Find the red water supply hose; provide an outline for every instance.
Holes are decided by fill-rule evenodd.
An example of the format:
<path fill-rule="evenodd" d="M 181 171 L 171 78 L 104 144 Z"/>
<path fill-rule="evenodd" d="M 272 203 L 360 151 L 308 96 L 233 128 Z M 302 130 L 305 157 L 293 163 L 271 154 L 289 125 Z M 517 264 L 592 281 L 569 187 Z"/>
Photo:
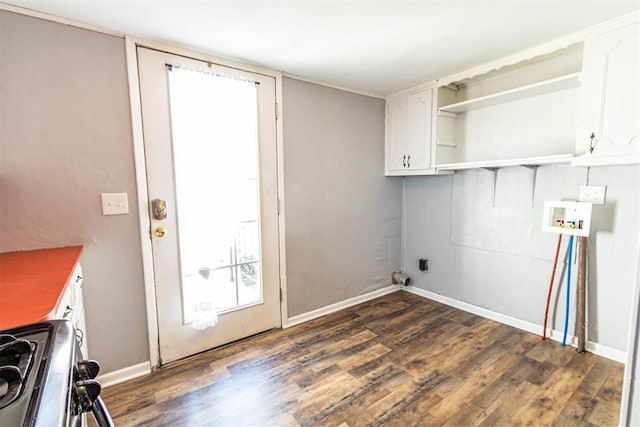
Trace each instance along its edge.
<path fill-rule="evenodd" d="M 562 234 L 558 234 L 558 238 L 557 245 L 553 267 L 549 287 L 546 304 L 544 320 L 543 333 L 542 339 L 546 340 L 547 325 L 548 313 L 551 295 L 555 276 L 558 258 L 562 239 Z"/>

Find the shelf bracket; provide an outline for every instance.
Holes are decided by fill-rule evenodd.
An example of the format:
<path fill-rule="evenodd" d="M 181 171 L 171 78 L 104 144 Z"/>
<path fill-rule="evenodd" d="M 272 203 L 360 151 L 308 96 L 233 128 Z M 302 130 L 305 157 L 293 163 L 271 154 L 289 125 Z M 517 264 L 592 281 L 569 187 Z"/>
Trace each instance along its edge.
<path fill-rule="evenodd" d="M 496 207 L 496 194 L 497 182 L 498 172 L 499 168 L 485 167 L 480 168 L 486 170 L 493 172 L 493 176 L 492 197 L 492 207 Z"/>
<path fill-rule="evenodd" d="M 445 110 L 438 110 L 438 115 L 444 117 L 452 118 L 453 119 L 457 119 L 459 114 Z"/>
<path fill-rule="evenodd" d="M 532 172 L 531 181 L 531 205 L 532 209 L 534 207 L 535 193 L 538 169 L 539 165 L 522 165 L 520 166 L 530 169 Z"/>

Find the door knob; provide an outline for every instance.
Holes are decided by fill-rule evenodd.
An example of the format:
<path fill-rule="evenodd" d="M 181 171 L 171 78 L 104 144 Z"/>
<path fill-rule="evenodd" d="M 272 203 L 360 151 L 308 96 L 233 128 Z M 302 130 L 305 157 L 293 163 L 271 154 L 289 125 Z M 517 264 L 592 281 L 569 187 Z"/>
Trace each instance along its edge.
<path fill-rule="evenodd" d="M 155 231 L 155 235 L 158 237 L 164 237 L 167 231 L 166 227 L 162 226 L 158 227 L 157 227 Z"/>

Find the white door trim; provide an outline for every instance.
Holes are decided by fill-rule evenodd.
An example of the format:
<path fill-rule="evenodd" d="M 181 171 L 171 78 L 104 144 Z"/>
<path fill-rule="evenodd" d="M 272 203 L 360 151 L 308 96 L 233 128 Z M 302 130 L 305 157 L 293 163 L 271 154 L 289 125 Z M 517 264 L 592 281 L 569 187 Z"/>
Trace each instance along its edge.
<path fill-rule="evenodd" d="M 283 96 L 282 73 L 277 73 L 276 80 L 276 101 L 277 105 L 276 136 L 277 158 L 277 173 L 278 215 L 279 262 L 280 292 L 281 297 L 280 301 L 281 327 L 285 328 L 287 325 L 288 313 L 287 298 L 286 253 L 285 214 L 284 157 Z"/>
<path fill-rule="evenodd" d="M 148 191 L 146 177 L 146 165 L 145 161 L 140 92 L 139 88 L 136 43 L 131 37 L 126 36 L 125 40 L 127 72 L 131 113 L 132 134 L 137 195 L 142 262 L 147 318 L 147 326 L 149 345 L 149 355 L 151 368 L 154 369 L 160 366 L 158 323 L 155 289 L 155 279 L 153 267 L 153 257 L 150 234 L 150 225 Z"/>
<path fill-rule="evenodd" d="M 276 101 L 279 109 L 276 130 L 277 166 L 278 170 L 277 183 L 277 191 L 279 202 L 278 232 L 279 238 L 279 275 L 282 298 L 280 303 L 281 325 L 285 324 L 288 314 L 286 302 L 286 275 L 284 201 L 284 155 L 282 113 L 282 73 L 276 71 L 189 49 L 126 35 L 125 39 L 127 72 L 129 86 L 136 185 L 138 196 L 138 204 L 142 261 L 146 305 L 150 363 L 152 370 L 160 366 L 159 337 L 153 257 L 150 235 L 149 201 L 146 178 L 147 174 L 145 161 L 140 92 L 138 78 L 137 47 L 146 47 L 205 61 L 209 61 L 224 66 L 274 77 L 276 85 Z"/>

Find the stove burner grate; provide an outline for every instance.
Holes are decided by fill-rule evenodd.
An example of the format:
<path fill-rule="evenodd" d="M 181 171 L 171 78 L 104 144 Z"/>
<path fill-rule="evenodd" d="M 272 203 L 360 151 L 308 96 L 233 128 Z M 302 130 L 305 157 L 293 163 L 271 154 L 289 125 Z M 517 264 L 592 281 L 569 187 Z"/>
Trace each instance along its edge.
<path fill-rule="evenodd" d="M 0 336 L 0 409 L 9 405 L 19 397 L 23 389 L 29 370 L 31 366 L 36 345 L 28 340 L 19 339 L 12 335 L 2 334 Z"/>

